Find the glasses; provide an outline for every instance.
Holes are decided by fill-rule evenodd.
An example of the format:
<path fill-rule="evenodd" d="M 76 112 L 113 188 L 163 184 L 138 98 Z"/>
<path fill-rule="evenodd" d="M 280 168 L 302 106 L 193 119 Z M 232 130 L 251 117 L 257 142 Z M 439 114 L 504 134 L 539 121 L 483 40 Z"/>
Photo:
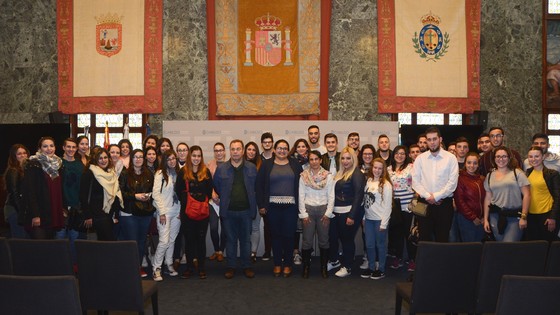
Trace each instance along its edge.
<path fill-rule="evenodd" d="M 142 156 L 135 156 L 132 158 L 139 160 L 145 158 Z"/>
<path fill-rule="evenodd" d="M 184 153 L 188 152 L 188 149 L 181 149 L 176 151 L 179 153 Z"/>
<path fill-rule="evenodd" d="M 177 159 L 175 157 L 171 157 L 166 160 L 168 161 L 173 161 Z"/>
<path fill-rule="evenodd" d="M 507 155 L 503 155 L 499 156 L 495 156 L 496 159 L 507 159 L 510 157 Z"/>
<path fill-rule="evenodd" d="M 288 151 L 288 148 L 286 147 L 278 147 L 274 150 L 279 151 Z"/>
<path fill-rule="evenodd" d="M 501 134 L 493 134 L 495 135 L 490 135 L 490 138 L 501 138 L 505 135 Z"/>

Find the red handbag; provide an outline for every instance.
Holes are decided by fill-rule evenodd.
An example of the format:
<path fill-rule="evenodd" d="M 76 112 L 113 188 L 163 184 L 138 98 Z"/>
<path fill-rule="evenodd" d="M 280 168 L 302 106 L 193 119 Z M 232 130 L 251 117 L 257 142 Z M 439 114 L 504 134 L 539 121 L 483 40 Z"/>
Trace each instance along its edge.
<path fill-rule="evenodd" d="M 187 203 L 186 207 L 185 212 L 188 218 L 199 221 L 205 219 L 209 217 L 209 208 L 208 197 L 205 197 L 205 201 L 199 201 L 192 197 L 189 191 L 189 183 L 190 182 L 186 181 L 186 189 L 185 191 L 187 195 Z"/>

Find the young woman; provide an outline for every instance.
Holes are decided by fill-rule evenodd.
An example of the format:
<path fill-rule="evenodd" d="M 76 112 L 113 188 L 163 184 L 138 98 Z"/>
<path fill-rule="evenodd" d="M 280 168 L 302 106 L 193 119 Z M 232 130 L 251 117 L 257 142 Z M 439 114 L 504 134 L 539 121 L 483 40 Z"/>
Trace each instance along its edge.
<path fill-rule="evenodd" d="M 29 156 L 29 151 L 23 144 L 14 144 L 10 149 L 6 169 L 4 175 L 4 179 L 7 192 L 7 200 L 4 209 L 4 216 L 10 227 L 10 234 L 11 238 L 27 238 L 29 237 L 22 225 L 24 221 L 23 219 L 24 212 L 22 194 L 22 183 L 24 172 L 23 165 Z"/>
<path fill-rule="evenodd" d="M 417 248 L 408 241 L 408 237 L 410 229 L 412 223 L 413 215 L 408 207 L 414 196 L 414 192 L 412 188 L 412 178 L 411 173 L 413 165 L 411 160 L 408 156 L 408 151 L 405 146 L 398 146 L 394 148 L 390 164 L 388 167 L 388 172 L 393 188 L 394 195 L 395 209 L 399 211 L 395 216 L 400 220 L 394 220 L 393 215 L 391 216 L 390 227 L 388 232 L 389 242 L 388 250 L 390 251 L 393 244 L 395 259 L 390 263 L 390 268 L 395 269 L 399 269 L 403 264 L 403 250 L 406 242 L 408 260 L 408 271 L 414 271 L 414 261 Z"/>
<path fill-rule="evenodd" d="M 558 228 L 557 220 L 560 209 L 560 175 L 557 170 L 549 169 L 543 164 L 544 156 L 542 148 L 538 146 L 532 146 L 528 153 L 528 161 L 531 167 L 527 169 L 526 174 L 530 183 L 531 200 L 527 220 L 527 228 L 525 236 L 527 240 L 545 240 L 552 241 L 557 240 Z"/>
<path fill-rule="evenodd" d="M 365 188 L 364 202 L 365 212 L 365 224 L 366 244 L 369 261 L 369 269 L 362 272 L 361 278 L 381 279 L 385 277 L 385 268 L 387 249 L 387 230 L 392 208 L 392 184 L 388 174 L 386 165 L 382 158 L 374 158 L 370 171 Z M 375 268 L 375 261 L 377 257 L 379 261 L 378 268 Z"/>
<path fill-rule="evenodd" d="M 329 252 L 330 260 L 327 269 L 332 270 L 342 265 L 343 266 L 334 274 L 339 277 L 345 277 L 350 275 L 355 253 L 355 247 L 354 238 L 360 223 L 363 217 L 363 212 L 360 207 L 363 199 L 365 183 L 365 177 L 358 168 L 358 164 L 357 157 L 354 150 L 350 147 L 346 147 L 341 151 L 340 158 L 340 168 L 335 177 L 335 204 L 333 212 L 334 216 L 331 220 L 329 230 L 329 240 L 331 249 Z M 338 252 L 332 249 L 338 248 L 339 240 L 342 244 L 342 264 L 338 259 Z"/>
<path fill-rule="evenodd" d="M 527 216 L 530 204 L 531 195 L 530 194 L 529 182 L 524 172 L 517 168 L 517 163 L 510 150 L 502 145 L 492 150 L 491 159 L 496 169 L 489 173 L 484 181 L 484 187 L 486 191 L 484 206 L 484 228 L 487 233 L 493 232 L 494 236 L 497 241 L 513 242 L 521 240 L 523 229 L 527 228 Z"/>
<path fill-rule="evenodd" d="M 262 216 L 258 213 L 252 221 L 251 240 L 251 260 L 254 264 L 256 261 L 258 248 L 260 240 L 260 227 Z M 259 170 L 262 162 L 260 154 L 258 145 L 254 142 L 249 142 L 245 145 L 244 156 L 245 160 L 256 165 L 257 171 Z"/>
<path fill-rule="evenodd" d="M 50 239 L 54 237 L 54 231 L 58 230 L 64 227 L 63 205 L 62 194 L 62 180 L 60 174 L 62 166 L 62 159 L 55 155 L 55 143 L 53 138 L 49 137 L 43 137 L 39 140 L 38 149 L 36 155 L 31 156 L 24 165 L 23 190 L 23 194 L 25 202 L 25 225 L 31 238 L 38 239 Z"/>
<path fill-rule="evenodd" d="M 206 279 L 205 265 L 206 251 L 206 237 L 209 221 L 208 217 L 200 219 L 191 219 L 185 212 L 187 206 L 188 194 L 193 198 L 201 202 L 207 202 L 211 199 L 214 188 L 212 178 L 210 171 L 205 165 L 202 150 L 200 146 L 195 145 L 190 148 L 187 163 L 180 171 L 175 188 L 181 204 L 181 220 L 185 227 L 186 238 L 187 270 L 183 273 L 182 278 L 188 278 L 192 275 L 195 257 L 198 263 L 198 273 L 200 279 Z M 213 210 L 209 209 L 210 214 Z"/>
<path fill-rule="evenodd" d="M 208 258 L 211 260 L 216 260 L 221 263 L 224 259 L 223 252 L 225 248 L 226 236 L 224 227 L 221 229 L 221 236 L 219 228 L 220 224 L 223 227 L 223 221 L 219 215 L 219 196 L 213 191 L 210 203 L 211 208 L 209 221 L 210 227 L 210 234 L 214 249 L 214 253 Z M 217 168 L 217 167 L 226 161 L 225 147 L 223 143 L 218 142 L 214 144 L 213 150 L 215 158 L 206 165 L 213 177 Z"/>
<path fill-rule="evenodd" d="M 328 171 L 321 167 L 321 153 L 318 151 L 311 151 L 308 156 L 309 167 L 302 172 L 299 181 L 299 217 L 303 223 L 303 241 L 302 245 L 303 267 L 303 277 L 308 279 L 311 260 L 311 256 L 315 233 L 317 235 L 320 251 L 321 273 L 323 278 L 328 278 L 327 267 L 329 244 L 329 225 L 334 205 L 334 182 L 333 177 Z"/>
<path fill-rule="evenodd" d="M 301 138 L 296 140 L 292 148 L 289 153 L 289 156 L 295 159 L 299 162 L 303 169 L 309 168 L 308 155 L 311 149 L 306 139 Z M 295 235 L 293 255 L 294 265 L 302 265 L 302 257 L 300 254 L 299 246 L 303 227 L 302 226 L 302 221 L 298 219 L 297 224 L 297 229 Z"/>
<path fill-rule="evenodd" d="M 110 158 L 114 167 L 115 171 L 118 176 L 121 174 L 123 167 L 123 163 L 121 159 L 120 158 L 120 148 L 119 146 L 115 144 L 111 144 L 108 149 L 110 156 Z"/>
<path fill-rule="evenodd" d="M 152 147 L 156 148 L 157 144 L 157 142 L 159 139 L 157 136 L 152 134 L 146 137 L 143 142 L 143 149 L 145 150 L 146 148 L 151 146 Z"/>
<path fill-rule="evenodd" d="M 117 176 L 108 153 L 104 148 L 94 150 L 90 160 L 82 176 L 80 183 L 80 203 L 86 219 L 84 224 L 86 228 L 93 226 L 97 233 L 97 240 L 112 241 L 117 239 L 114 233 L 114 224 L 118 223 L 118 219 L 120 212 L 124 205 L 122 196 Z"/>
<path fill-rule="evenodd" d="M 358 157 L 359 168 L 363 175 L 367 177 L 372 166 L 373 159 L 375 155 L 375 148 L 370 144 L 364 144 L 359 152 Z M 364 254 L 362 263 L 359 269 L 365 270 L 369 269 L 369 263 L 367 257 L 367 253 L 364 224 L 363 226 L 364 221 L 362 219 L 361 226 L 362 224 L 361 237 L 362 235 L 363 250 Z M 363 205 L 361 205 L 361 211 L 364 212 Z"/>
<path fill-rule="evenodd" d="M 165 138 L 160 138 L 157 143 L 156 148 L 158 156 L 158 159 L 161 163 L 161 157 L 165 151 L 172 149 L 174 148 L 170 139 L 163 137 Z"/>
<path fill-rule="evenodd" d="M 479 155 L 475 152 L 469 152 L 465 158 L 465 167 L 459 173 L 458 184 L 454 195 L 454 199 L 457 211 L 457 220 L 462 242 L 477 242 L 481 241 L 484 235 L 483 218 L 483 205 L 486 193 L 484 186 L 484 177 L 478 173 L 479 163 Z"/>
<path fill-rule="evenodd" d="M 89 158 L 90 150 L 89 139 L 87 136 L 83 135 L 79 136 L 76 140 L 78 144 L 78 146 L 77 150 L 79 154 L 79 158 L 84 166 L 87 165 Z"/>
<path fill-rule="evenodd" d="M 178 162 L 179 168 L 182 168 L 186 163 L 189 150 L 189 146 L 184 142 L 181 142 L 176 145 L 176 150 L 178 157 Z"/>
<path fill-rule="evenodd" d="M 288 157 L 289 145 L 287 141 L 280 139 L 274 145 L 274 153 L 273 158 L 263 161 L 257 175 L 256 191 L 257 195 L 257 202 L 259 209 L 260 215 L 267 215 L 270 225 L 272 240 L 272 247 L 274 262 L 274 267 L 273 271 L 274 275 L 278 277 L 282 273 L 285 278 L 291 276 L 293 261 L 292 256 L 294 244 L 294 236 L 297 228 L 298 210 L 299 180 L 300 174 L 303 170 L 299 162 L 295 159 Z"/>
<path fill-rule="evenodd" d="M 124 168 L 128 169 L 130 162 L 130 153 L 133 149 L 132 143 L 127 139 L 121 139 L 118 143 L 118 145 L 120 149 L 121 158 L 123 165 Z"/>
<path fill-rule="evenodd" d="M 157 156 L 157 151 L 154 147 L 148 146 L 144 151 L 144 162 L 147 168 L 154 174 L 158 168 L 159 164 Z"/>
<path fill-rule="evenodd" d="M 159 241 L 156 250 L 154 260 L 152 263 L 153 271 L 153 279 L 156 281 L 162 281 L 162 264 L 165 260 L 170 277 L 179 275 L 173 266 L 173 259 L 174 243 L 181 227 L 180 212 L 181 207 L 175 191 L 175 185 L 179 169 L 177 163 L 177 155 L 171 148 L 162 154 L 159 169 L 155 172 L 153 189 L 152 193 L 153 203 L 156 209 L 156 218 L 159 237 Z"/>
<path fill-rule="evenodd" d="M 155 208 L 153 206 L 151 197 L 154 181 L 154 176 L 147 168 L 144 164 L 144 155 L 143 151 L 139 149 L 134 149 L 131 154 L 132 160 L 132 166 L 120 176 L 119 181 L 124 201 L 124 208 L 121 213 L 119 223 L 121 227 L 120 235 L 122 240 L 133 240 L 137 242 L 138 250 L 140 261 L 144 258 L 145 251 L 146 237 Z M 147 276 L 146 272 L 141 267 L 140 274 L 143 278 Z"/>

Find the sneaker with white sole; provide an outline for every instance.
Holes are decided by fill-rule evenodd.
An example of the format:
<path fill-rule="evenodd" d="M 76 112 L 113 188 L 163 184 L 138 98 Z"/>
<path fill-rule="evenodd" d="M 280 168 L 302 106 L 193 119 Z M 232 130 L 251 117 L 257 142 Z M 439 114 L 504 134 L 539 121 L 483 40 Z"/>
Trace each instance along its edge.
<path fill-rule="evenodd" d="M 407 271 L 412 272 L 416 271 L 415 270 L 415 262 L 412 260 L 411 259 L 408 263 Z"/>
<path fill-rule="evenodd" d="M 302 258 L 299 253 L 297 253 L 294 255 L 293 262 L 296 265 L 301 265 L 302 263 Z"/>
<path fill-rule="evenodd" d="M 379 270 L 376 270 L 372 273 L 371 278 L 372 279 L 376 280 L 383 279 L 385 277 L 385 273 Z"/>
<path fill-rule="evenodd" d="M 329 261 L 327 264 L 327 271 L 330 271 L 337 268 L 341 266 L 341 264 L 339 260 L 337 260 L 333 262 Z"/>
<path fill-rule="evenodd" d="M 335 273 L 335 276 L 340 277 L 346 277 L 351 275 L 351 270 L 346 268 L 347 267 L 341 267 L 340 270 Z"/>
<path fill-rule="evenodd" d="M 373 273 L 374 272 L 370 269 L 366 269 L 368 270 L 364 270 L 361 274 L 361 278 L 365 278 L 366 279 L 371 278 L 371 277 Z"/>
<path fill-rule="evenodd" d="M 394 258 L 393 261 L 390 266 L 391 269 L 395 269 L 396 270 L 403 266 L 403 264 L 402 260 L 398 258 Z"/>
<path fill-rule="evenodd" d="M 369 263 L 367 259 L 368 258 L 364 259 L 361 265 L 360 264 L 360 268 L 361 270 L 365 270 L 369 269 Z"/>
<path fill-rule="evenodd" d="M 147 258 L 146 260 L 146 256 L 144 256 L 142 261 L 142 265 L 141 266 L 145 268 L 149 266 L 148 263 Z"/>
<path fill-rule="evenodd" d="M 168 273 L 170 276 L 174 276 L 173 277 L 178 275 L 178 272 L 174 269 L 173 265 L 168 265 L 167 267 Z"/>
<path fill-rule="evenodd" d="M 163 280 L 161 273 L 161 268 L 158 268 L 154 270 L 153 275 L 153 279 L 154 281 L 158 281 L 158 282 Z"/>

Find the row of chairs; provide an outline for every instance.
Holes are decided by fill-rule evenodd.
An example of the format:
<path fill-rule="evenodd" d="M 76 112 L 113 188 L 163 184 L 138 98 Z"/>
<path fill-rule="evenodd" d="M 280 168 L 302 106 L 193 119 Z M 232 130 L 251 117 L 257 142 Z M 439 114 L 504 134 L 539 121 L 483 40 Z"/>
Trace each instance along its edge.
<path fill-rule="evenodd" d="M 140 266 L 136 242 L 132 241 L 107 242 L 99 241 L 76 240 L 77 266 L 77 280 L 74 273 L 68 240 L 28 240 L 0 238 L 0 301 L 3 310 L 8 314 L 86 314 L 88 310 L 96 310 L 100 313 L 109 311 L 134 311 L 144 315 L 144 301 L 151 297 L 151 301 L 153 314 L 158 314 L 158 285 L 152 280 L 141 280 L 139 273 Z"/>
<path fill-rule="evenodd" d="M 531 303 L 543 300 L 550 292 L 542 292 L 542 289 L 534 290 L 527 289 L 517 300 L 511 300 L 504 294 L 512 294 L 511 285 L 517 285 L 522 281 L 544 280 L 548 286 L 556 286 L 554 292 L 560 292 L 560 278 L 554 278 L 560 276 L 560 242 L 549 243 L 545 241 L 533 241 L 512 243 L 500 242 L 472 243 L 443 243 L 423 242 L 419 243 L 416 259 L 416 269 L 413 282 L 396 283 L 396 295 L 395 314 L 401 314 L 403 298 L 410 306 L 409 314 L 422 313 L 493 313 L 497 311 L 496 305 L 500 304 L 501 312 L 506 308 L 510 311 L 513 305 L 524 304 L 524 307 L 513 307 L 516 312 L 496 314 L 532 314 L 536 311 L 540 314 L 548 314 L 543 307 L 548 307 L 557 311 L 550 314 L 560 314 L 560 299 L 553 299 L 541 304 L 538 310 L 527 313 L 522 311 Z M 547 279 L 527 279 L 526 276 L 534 276 Z M 503 300 L 503 306 L 498 302 L 500 293 Z M 501 279 L 506 275 L 515 275 L 507 278 Z"/>

